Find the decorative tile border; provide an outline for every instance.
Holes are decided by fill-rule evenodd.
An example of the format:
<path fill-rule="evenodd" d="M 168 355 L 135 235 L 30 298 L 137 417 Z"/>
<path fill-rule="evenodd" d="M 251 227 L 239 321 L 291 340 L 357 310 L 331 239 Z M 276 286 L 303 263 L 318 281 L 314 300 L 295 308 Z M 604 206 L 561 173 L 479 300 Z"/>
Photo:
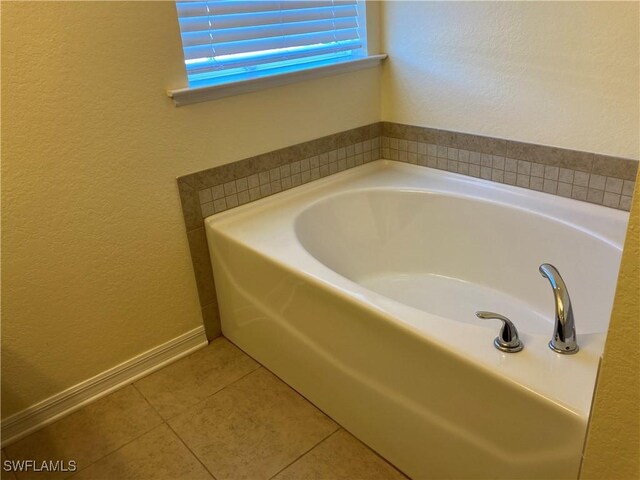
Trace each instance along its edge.
<path fill-rule="evenodd" d="M 379 159 L 380 149 L 380 137 L 370 139 L 299 160 L 233 180 L 207 188 L 198 191 L 201 213 L 203 218 L 226 210 L 294 187 L 375 160 Z"/>
<path fill-rule="evenodd" d="M 380 122 L 325 137 L 181 177 L 177 179 L 205 328 L 209 339 L 219 336 L 221 331 L 215 287 L 204 227 L 203 218 L 341 171 L 382 158 L 430 167 L 625 210 L 630 209 L 638 162 L 633 160 L 456 132 L 384 122 Z"/>
<path fill-rule="evenodd" d="M 638 165 L 638 161 L 621 158 L 480 136 L 420 127 L 409 126 L 384 122 L 382 129 L 382 158 L 430 167 L 579 200 L 628 211 L 630 207 Z"/>

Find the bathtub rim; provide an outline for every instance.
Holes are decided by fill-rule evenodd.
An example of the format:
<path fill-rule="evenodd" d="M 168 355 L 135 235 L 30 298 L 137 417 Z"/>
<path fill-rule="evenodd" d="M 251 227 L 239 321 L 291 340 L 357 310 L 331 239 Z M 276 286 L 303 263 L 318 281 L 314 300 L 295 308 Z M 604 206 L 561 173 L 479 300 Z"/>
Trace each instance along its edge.
<path fill-rule="evenodd" d="M 309 202 L 309 198 L 322 192 L 326 185 L 338 188 L 352 180 L 390 168 L 406 172 L 405 167 L 424 168 L 383 160 L 372 163 L 375 169 L 363 164 L 362 168 L 351 169 L 334 176 L 304 185 L 305 189 L 292 189 L 229 211 L 205 218 L 205 227 L 208 236 L 211 229 L 263 257 L 289 273 L 298 276 L 324 290 L 329 289 L 332 293 L 349 302 L 365 305 L 384 317 L 385 321 L 403 329 L 412 336 L 416 335 L 428 343 L 480 368 L 484 372 L 525 390 L 581 418 L 586 426 L 591 408 L 596 375 L 604 344 L 606 333 L 578 335 L 579 341 L 583 344 L 581 360 L 586 361 L 589 372 L 585 393 L 589 400 L 582 402 L 569 400 L 563 396 L 555 396 L 535 391 L 525 383 L 497 371 L 484 363 L 469 359 L 460 349 L 452 351 L 451 346 L 440 342 L 442 338 L 432 336 L 401 318 L 398 313 L 414 317 L 426 316 L 432 321 L 443 321 L 457 329 L 459 322 L 427 312 L 421 311 L 366 288 L 334 271 L 315 258 L 300 242 L 293 229 L 295 251 L 287 250 L 286 258 L 273 257 L 246 241 L 238 240 L 230 226 L 241 223 L 279 206 L 286 209 L 286 216 L 296 218 L 299 213 L 311 207 L 316 202 Z M 500 354 L 509 361 L 523 357 L 523 353 L 535 348 L 540 351 L 546 360 L 553 358 L 563 361 L 578 356 L 565 356 L 552 352 L 547 347 L 548 337 L 526 333 L 523 337 L 529 349 L 514 355 Z M 436 170 L 428 169 L 446 180 L 452 179 L 487 187 L 497 188 L 491 182 Z M 629 216 L 624 212 L 596 205 L 587 204 L 582 208 L 611 211 L 615 221 L 626 220 Z M 556 202 L 558 197 L 506 185 L 508 194 L 514 187 L 516 193 L 524 193 L 523 197 L 537 196 L 550 197 Z M 488 334 L 492 338 L 496 335 L 490 326 L 484 327 L 464 324 L 462 330 Z M 289 257 L 293 252 L 298 260 L 301 254 L 305 259 L 304 269 L 291 263 Z M 569 207 L 585 203 L 580 201 L 559 198 L 569 201 Z M 302 201 L 293 206 L 289 199 L 298 197 Z M 322 195 L 318 202 L 330 199 L 328 195 Z M 359 189 L 351 189 L 341 194 L 349 194 Z"/>

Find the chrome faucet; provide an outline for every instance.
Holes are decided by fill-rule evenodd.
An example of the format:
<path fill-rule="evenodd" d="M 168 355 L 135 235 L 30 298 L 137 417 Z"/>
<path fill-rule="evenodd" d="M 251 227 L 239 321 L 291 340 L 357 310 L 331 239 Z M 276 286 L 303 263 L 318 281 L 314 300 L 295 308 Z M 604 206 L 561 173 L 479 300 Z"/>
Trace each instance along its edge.
<path fill-rule="evenodd" d="M 557 353 L 566 354 L 575 354 L 579 349 L 576 339 L 575 325 L 573 312 L 570 298 L 565 284 L 559 272 L 552 264 L 544 264 L 540 265 L 539 270 L 542 276 L 548 279 L 553 289 L 555 302 L 555 324 L 553 336 L 548 346 Z"/>

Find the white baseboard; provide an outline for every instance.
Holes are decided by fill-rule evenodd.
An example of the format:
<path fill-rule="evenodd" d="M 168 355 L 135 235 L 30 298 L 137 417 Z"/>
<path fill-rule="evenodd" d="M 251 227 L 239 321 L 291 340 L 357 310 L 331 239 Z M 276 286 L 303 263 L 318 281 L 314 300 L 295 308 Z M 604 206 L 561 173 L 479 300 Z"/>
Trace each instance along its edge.
<path fill-rule="evenodd" d="M 207 345 L 204 327 L 200 326 L 163 344 L 57 394 L 3 420 L 0 425 L 2 439 L 1 446 L 4 447 L 96 400 L 187 355 L 192 352 Z"/>

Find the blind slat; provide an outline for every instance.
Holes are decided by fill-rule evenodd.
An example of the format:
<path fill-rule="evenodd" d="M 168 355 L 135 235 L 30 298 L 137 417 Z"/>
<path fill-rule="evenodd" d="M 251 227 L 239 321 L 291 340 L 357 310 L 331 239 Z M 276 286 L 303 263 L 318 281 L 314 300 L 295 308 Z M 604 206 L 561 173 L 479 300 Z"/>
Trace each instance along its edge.
<path fill-rule="evenodd" d="M 197 76 L 198 83 L 209 75 L 214 78 L 251 72 L 315 61 L 329 61 L 351 55 L 363 46 L 359 35 L 360 23 L 357 0 L 284 0 L 280 1 L 260 0 L 213 0 L 209 1 L 176 1 L 186 67 L 190 82 Z"/>
<path fill-rule="evenodd" d="M 331 43 L 347 40 L 354 40 L 358 39 L 358 34 L 356 29 L 344 29 L 309 33 L 297 35 L 278 36 L 220 43 L 201 45 L 184 48 L 184 55 L 186 60 L 191 60 L 206 57 L 213 57 L 262 51 L 282 48 Z"/>
<path fill-rule="evenodd" d="M 354 18 L 342 18 L 307 22 L 301 22 L 253 27 L 222 29 L 210 31 L 190 32 L 182 35 L 182 39 L 184 47 L 190 47 L 202 45 L 207 45 L 238 41 L 281 36 L 296 35 L 317 32 L 323 32 L 348 29 L 356 29 L 358 25 Z"/>
<path fill-rule="evenodd" d="M 323 7 L 330 7 L 344 5 L 356 5 L 357 1 L 355 0 L 334 1 L 330 0 L 286 0 L 282 1 L 250 0 L 245 1 L 239 0 L 216 0 L 218 1 L 200 2 L 177 2 L 178 16 L 183 17 L 211 15 L 224 15 L 242 13 L 251 13 L 271 11 L 294 10 Z"/>
<path fill-rule="evenodd" d="M 224 70 L 228 69 L 253 66 L 257 64 L 262 65 L 292 59 L 302 59 L 310 57 L 308 51 L 300 52 L 290 51 L 286 52 L 278 51 L 270 51 L 243 58 L 234 57 L 227 59 L 205 61 L 194 64 L 188 64 L 186 67 L 189 74 Z M 340 44 L 329 45 L 331 44 L 317 45 L 311 47 L 313 54 L 311 57 L 354 50 L 360 47 L 357 43 L 344 42 Z"/>
<path fill-rule="evenodd" d="M 357 10 L 355 4 L 335 7 L 324 7 L 320 8 L 269 12 L 263 12 L 252 14 L 240 14 L 213 16 L 199 16 L 179 18 L 181 32 L 185 33 L 187 32 L 209 30 L 210 26 L 216 29 L 255 26 L 273 24 L 298 22 L 315 20 L 350 17 L 357 18 Z"/>

